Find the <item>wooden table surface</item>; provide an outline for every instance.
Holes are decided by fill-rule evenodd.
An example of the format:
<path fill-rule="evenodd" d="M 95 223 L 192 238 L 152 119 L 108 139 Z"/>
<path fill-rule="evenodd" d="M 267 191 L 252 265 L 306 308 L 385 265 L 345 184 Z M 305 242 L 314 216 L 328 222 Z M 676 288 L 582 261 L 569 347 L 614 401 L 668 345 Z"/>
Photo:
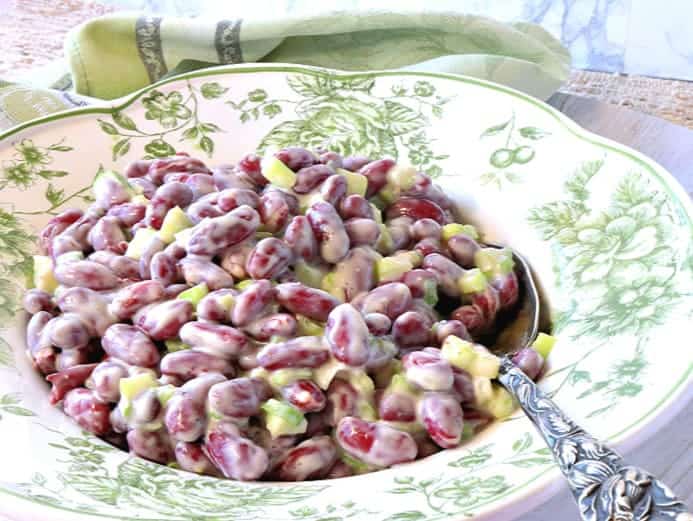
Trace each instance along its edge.
<path fill-rule="evenodd" d="M 693 199 L 693 131 L 658 118 L 591 99 L 557 93 L 548 101 L 583 127 L 595 133 L 636 149 L 653 159 L 675 176 Z M 689 507 L 693 508 L 693 388 L 688 388 L 687 405 L 657 430 L 640 446 L 622 452 L 628 463 L 645 468 L 672 488 L 675 492 Z M 518 521 L 579 521 L 579 516 L 567 486 L 560 482 L 560 489 L 557 494 L 541 506 L 519 516 Z"/>

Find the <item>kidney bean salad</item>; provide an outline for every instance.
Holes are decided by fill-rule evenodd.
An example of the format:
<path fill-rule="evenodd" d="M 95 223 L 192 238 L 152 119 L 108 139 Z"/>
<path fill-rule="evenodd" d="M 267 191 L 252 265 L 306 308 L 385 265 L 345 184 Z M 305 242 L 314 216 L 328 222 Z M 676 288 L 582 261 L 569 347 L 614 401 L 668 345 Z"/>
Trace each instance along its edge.
<path fill-rule="evenodd" d="M 33 285 L 23 300 L 28 313 L 27 346 L 33 363 L 52 385 L 49 399 L 86 430 L 143 458 L 193 472 L 241 480 L 303 480 L 340 477 L 381 469 L 460 445 L 491 420 L 509 415 L 514 408 L 510 395 L 492 380 L 498 375 L 499 359 L 478 342 L 518 300 L 518 284 L 509 250 L 483 247 L 473 226 L 456 222 L 452 201 L 427 175 L 388 159 L 375 160 L 286 147 L 264 159 L 248 154 L 234 166 L 209 167 L 182 152 L 169 158 L 133 162 L 123 174 L 100 170 L 93 184 L 94 203 L 85 211 L 69 209 L 51 219 L 39 236 L 43 255 L 35 255 Z M 531 378 L 538 377 L 554 339 L 542 334 L 534 345 L 514 357 Z"/>

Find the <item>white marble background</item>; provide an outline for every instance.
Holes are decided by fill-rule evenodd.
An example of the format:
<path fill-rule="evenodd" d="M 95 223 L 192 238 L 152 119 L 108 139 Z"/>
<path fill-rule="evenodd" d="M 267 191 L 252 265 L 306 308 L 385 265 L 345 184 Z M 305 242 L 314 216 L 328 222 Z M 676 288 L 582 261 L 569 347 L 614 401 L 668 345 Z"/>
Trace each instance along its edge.
<path fill-rule="evenodd" d="M 388 0 L 113 0 L 97 0 L 124 9 L 143 9 L 153 13 L 192 16 L 204 15 L 242 17 L 266 17 L 269 12 L 276 18 L 288 13 L 312 12 L 334 8 L 382 8 L 424 10 L 453 10 L 466 13 L 482 14 L 506 21 L 532 21 L 540 24 L 562 40 L 571 50 L 575 67 L 594 70 L 693 80 L 693 0 Z"/>

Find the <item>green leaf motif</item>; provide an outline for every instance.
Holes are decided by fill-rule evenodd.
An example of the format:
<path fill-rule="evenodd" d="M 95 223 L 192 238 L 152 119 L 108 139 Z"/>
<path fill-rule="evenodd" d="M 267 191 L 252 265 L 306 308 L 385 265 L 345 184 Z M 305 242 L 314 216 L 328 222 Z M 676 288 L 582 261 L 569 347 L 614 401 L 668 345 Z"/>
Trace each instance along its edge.
<path fill-rule="evenodd" d="M 146 144 L 144 148 L 145 152 L 155 157 L 167 157 L 175 154 L 175 149 L 168 143 L 162 139 L 156 139 Z"/>
<path fill-rule="evenodd" d="M 535 127 L 527 126 L 529 127 L 523 127 L 519 129 L 519 132 L 522 137 L 533 140 L 538 140 L 550 134 Z"/>
<path fill-rule="evenodd" d="M 512 120 L 512 118 L 503 123 L 489 127 L 483 131 L 480 137 L 482 138 L 496 135 L 500 133 L 507 128 Z"/>
<path fill-rule="evenodd" d="M 120 127 L 127 130 L 131 130 L 133 131 L 138 129 L 133 119 L 126 114 L 122 112 L 115 112 L 112 117 L 113 121 Z"/>
<path fill-rule="evenodd" d="M 112 157 L 114 161 L 121 157 L 122 157 L 128 153 L 130 149 L 130 138 L 125 138 L 120 140 L 115 143 L 112 149 Z"/>
<path fill-rule="evenodd" d="M 491 458 L 490 445 L 486 445 L 473 450 L 474 451 L 469 451 L 467 455 L 452 462 L 448 463 L 449 466 L 459 468 L 470 468 L 479 466 L 483 464 Z"/>
<path fill-rule="evenodd" d="M 15 393 L 9 393 L 11 394 L 6 394 L 0 397 L 0 406 L 13 405 L 20 403 L 20 398 L 19 394 Z"/>
<path fill-rule="evenodd" d="M 99 476 L 87 476 L 79 474 L 64 474 L 60 477 L 66 485 L 80 493 L 100 502 L 112 505 L 116 505 L 120 491 L 119 483 L 116 479 Z"/>
<path fill-rule="evenodd" d="M 427 123 L 426 119 L 422 117 L 413 110 L 401 103 L 389 101 L 384 101 L 385 112 L 384 116 L 391 130 L 394 135 L 400 135 L 408 133 L 419 128 Z"/>
<path fill-rule="evenodd" d="M 182 139 L 189 140 L 194 140 L 198 137 L 199 133 L 199 129 L 195 126 L 187 129 L 181 135 Z"/>
<path fill-rule="evenodd" d="M 45 169 L 37 172 L 36 171 L 37 175 L 45 179 L 58 178 L 67 176 L 69 174 L 67 171 L 49 170 Z"/>
<path fill-rule="evenodd" d="M 427 518 L 427 516 L 420 511 L 414 510 L 405 511 L 394 514 L 383 519 L 383 521 L 419 521 Z"/>
<path fill-rule="evenodd" d="M 292 90 L 296 93 L 306 97 L 311 97 L 330 96 L 333 92 L 333 84 L 329 76 L 297 75 L 287 77 L 287 82 Z"/>
<path fill-rule="evenodd" d="M 210 158 L 213 154 L 214 150 L 214 143 L 211 138 L 205 136 L 200 139 L 199 146 Z"/>
<path fill-rule="evenodd" d="M 50 204 L 54 206 L 58 206 L 60 202 L 61 202 L 63 198 L 65 193 L 64 189 L 56 189 L 52 183 L 49 183 L 45 191 L 44 195 L 46 199 Z"/>
<path fill-rule="evenodd" d="M 114 125 L 110 123 L 99 119 L 98 123 L 102 131 L 107 134 L 112 135 L 118 135 L 118 130 L 115 125 Z"/>
<path fill-rule="evenodd" d="M 228 88 L 224 87 L 217 82 L 210 82 L 202 84 L 200 91 L 202 95 L 205 99 L 216 99 L 224 95 L 228 90 Z"/>
<path fill-rule="evenodd" d="M 481 501 L 488 500 L 503 493 L 510 487 L 504 476 L 496 475 L 484 479 L 477 477 L 469 477 L 453 481 L 451 485 L 439 489 L 434 492 L 435 497 L 452 500 L 457 507 L 464 508 L 470 508 Z"/>
<path fill-rule="evenodd" d="M 23 416 L 27 417 L 36 415 L 33 412 L 25 408 L 17 406 L 9 405 L 11 406 L 4 406 L 0 407 L 0 409 L 4 412 L 18 416 Z"/>
<path fill-rule="evenodd" d="M 523 452 L 524 451 L 531 446 L 532 442 L 532 438 L 530 433 L 525 433 L 522 437 L 514 442 L 512 446 L 512 450 L 517 453 Z"/>
<path fill-rule="evenodd" d="M 14 369 L 15 365 L 14 355 L 13 354 L 12 349 L 8 342 L 4 340 L 4 338 L 0 337 L 0 368 L 4 367 Z M 3 403 L 3 400 L 5 397 L 0 398 L 0 403 Z M 9 394 L 4 396 L 10 396 Z"/>

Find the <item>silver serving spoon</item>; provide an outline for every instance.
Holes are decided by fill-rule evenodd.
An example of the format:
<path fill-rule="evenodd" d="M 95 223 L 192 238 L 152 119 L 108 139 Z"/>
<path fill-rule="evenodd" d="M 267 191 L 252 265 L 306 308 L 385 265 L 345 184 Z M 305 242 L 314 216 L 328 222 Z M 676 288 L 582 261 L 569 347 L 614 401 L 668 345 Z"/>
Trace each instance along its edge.
<path fill-rule="evenodd" d="M 588 434 L 563 413 L 556 404 L 543 393 L 511 360 L 509 356 L 518 350 L 531 344 L 539 332 L 542 314 L 540 294 L 527 261 L 522 255 L 513 250 L 516 271 L 524 290 L 524 298 L 519 317 L 506 333 L 500 336 L 496 344 L 505 353 L 511 353 L 502 358 L 498 380 L 515 398 L 539 432 L 550 449 L 560 469 L 567 480 L 579 508 L 582 519 L 588 521 L 693 521 L 693 515 L 668 487 L 644 470 L 627 464 L 620 455 Z"/>

